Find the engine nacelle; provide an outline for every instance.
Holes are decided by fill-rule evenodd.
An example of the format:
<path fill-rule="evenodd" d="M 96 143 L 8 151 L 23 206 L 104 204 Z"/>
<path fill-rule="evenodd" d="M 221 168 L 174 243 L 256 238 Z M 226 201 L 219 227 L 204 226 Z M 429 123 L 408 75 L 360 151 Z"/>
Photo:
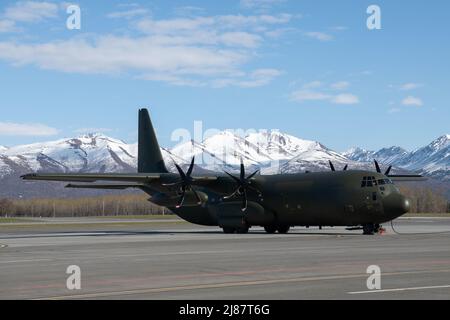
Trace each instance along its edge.
<path fill-rule="evenodd" d="M 264 209 L 262 206 L 255 202 L 249 201 L 245 213 L 241 209 L 241 205 L 242 205 L 240 201 L 235 201 L 231 202 L 226 202 L 210 207 L 211 211 L 214 213 L 217 218 L 220 227 L 238 227 L 242 226 L 244 220 L 248 225 L 255 225 L 260 226 L 271 224 L 275 218 L 273 213 Z"/>
<path fill-rule="evenodd" d="M 160 206 L 169 207 L 175 207 L 178 203 L 180 199 L 180 195 L 170 195 L 162 193 L 155 193 L 149 200 L 149 201 L 156 204 Z M 185 198 L 183 205 L 185 207 L 189 207 L 198 206 L 198 203 L 197 199 L 192 191 L 186 191 Z M 200 198 L 202 203 L 206 203 L 208 200 L 208 194 L 198 191 L 196 192 Z"/>

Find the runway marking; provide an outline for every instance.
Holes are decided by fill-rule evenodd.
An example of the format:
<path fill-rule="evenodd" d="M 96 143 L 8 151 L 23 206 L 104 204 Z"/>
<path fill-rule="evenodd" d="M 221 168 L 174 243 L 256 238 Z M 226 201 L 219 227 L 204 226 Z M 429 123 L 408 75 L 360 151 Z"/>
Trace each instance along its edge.
<path fill-rule="evenodd" d="M 439 286 L 427 286 L 419 287 L 399 288 L 387 289 L 373 290 L 363 291 L 349 292 L 346 293 L 353 295 L 359 294 L 376 293 L 395 292 L 407 291 L 422 290 L 435 289 L 446 288 L 450 288 L 450 285 L 443 285 Z"/>
<path fill-rule="evenodd" d="M 31 259 L 27 260 L 14 260 L 4 261 L 0 261 L 0 264 L 7 264 L 14 263 L 27 262 L 31 262 L 46 261 L 50 261 L 53 259 Z"/>
<path fill-rule="evenodd" d="M 118 296 L 127 295 L 146 294 L 172 292 L 189 290 L 210 289 L 234 287 L 238 287 L 259 285 L 263 285 L 298 282 L 334 280 L 366 278 L 368 274 L 351 274 L 349 275 L 340 275 L 328 276 L 308 277 L 275 279 L 230 282 L 206 284 L 156 288 L 141 289 L 117 291 L 90 293 L 74 295 L 66 295 L 43 298 L 37 298 L 32 300 L 54 300 L 77 299 L 86 299 Z M 450 272 L 449 268 L 444 270 L 428 271 L 393 272 L 391 273 L 385 273 L 384 276 L 390 276 L 410 274 L 415 274 L 439 272 Z"/>

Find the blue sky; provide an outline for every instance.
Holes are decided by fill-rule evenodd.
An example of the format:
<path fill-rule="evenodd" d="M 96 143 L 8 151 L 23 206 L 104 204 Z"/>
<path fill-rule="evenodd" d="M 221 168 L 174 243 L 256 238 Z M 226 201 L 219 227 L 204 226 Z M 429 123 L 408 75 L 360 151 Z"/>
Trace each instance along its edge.
<path fill-rule="evenodd" d="M 375 149 L 396 144 L 411 150 L 449 132 L 450 106 L 450 31 L 447 20 L 450 5 L 448 1 L 377 1 L 349 0 L 343 1 L 273 0 L 195 1 L 74 1 L 81 8 L 81 30 L 66 29 L 67 3 L 47 1 L 2 1 L 0 6 L 0 144 L 8 146 L 74 136 L 86 131 L 103 131 L 109 135 L 130 142 L 137 141 L 137 109 L 142 106 L 149 106 L 162 146 L 172 146 L 171 133 L 178 128 L 193 130 L 194 120 L 202 120 L 204 128 L 231 129 L 278 129 L 302 138 L 316 140 L 335 150 L 342 151 L 352 146 Z M 367 6 L 377 4 L 381 10 L 382 30 L 369 30 L 366 25 Z"/>

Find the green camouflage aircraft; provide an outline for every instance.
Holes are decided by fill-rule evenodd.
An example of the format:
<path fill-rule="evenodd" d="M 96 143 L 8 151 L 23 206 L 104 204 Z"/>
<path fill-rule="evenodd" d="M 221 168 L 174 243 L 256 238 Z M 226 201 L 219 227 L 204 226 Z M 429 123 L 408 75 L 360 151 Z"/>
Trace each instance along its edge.
<path fill-rule="evenodd" d="M 259 175 L 257 170 L 248 176 L 242 163 L 239 176 L 228 173 L 211 176 L 193 176 L 194 157 L 186 173 L 178 164 L 175 164 L 178 173 L 170 173 L 166 168 L 156 136 L 147 109 L 140 109 L 139 114 L 138 173 L 120 174 L 55 174 L 35 173 L 22 176 L 23 180 L 40 180 L 91 183 L 89 184 L 68 184 L 66 188 L 85 188 L 118 190 L 130 188 L 139 188 L 150 196 L 149 201 L 168 208 L 183 219 L 195 224 L 221 227 L 225 233 L 247 233 L 251 226 L 263 226 L 267 233 L 287 233 L 292 226 L 344 226 L 354 229 L 363 229 L 364 234 L 373 234 L 380 230 L 380 224 L 394 219 L 408 212 L 410 208 L 410 201 L 399 192 L 393 181 L 420 181 L 425 179 L 419 175 L 389 175 L 391 166 L 383 174 L 375 160 L 376 172 L 357 170 L 347 170 L 347 166 L 341 171 L 336 171 L 330 161 L 331 171 L 325 172 L 267 175 Z M 95 184 L 99 181 L 109 181 L 115 184 Z"/>

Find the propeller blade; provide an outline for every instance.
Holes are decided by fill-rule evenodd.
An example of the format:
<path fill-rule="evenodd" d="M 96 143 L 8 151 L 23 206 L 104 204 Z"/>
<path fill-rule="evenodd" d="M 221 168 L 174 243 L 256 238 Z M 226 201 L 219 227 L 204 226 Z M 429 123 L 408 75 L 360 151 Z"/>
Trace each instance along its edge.
<path fill-rule="evenodd" d="M 344 169 L 343 167 L 343 171 L 346 171 L 348 167 L 348 165 L 345 165 Z"/>
<path fill-rule="evenodd" d="M 186 190 L 183 186 L 183 189 L 182 194 L 178 203 L 176 206 L 177 209 L 181 207 L 183 205 L 185 198 Z"/>
<path fill-rule="evenodd" d="M 385 172 L 386 177 L 388 175 L 389 175 L 390 172 L 392 168 L 392 166 L 391 164 Z"/>
<path fill-rule="evenodd" d="M 227 196 L 224 196 L 223 199 L 228 199 L 232 198 L 238 193 L 239 189 L 239 188 L 237 189 L 231 194 Z"/>
<path fill-rule="evenodd" d="M 377 172 L 380 173 L 381 173 L 381 170 L 379 165 L 377 161 L 375 159 L 374 161 L 376 169 Z"/>
<path fill-rule="evenodd" d="M 224 170 L 225 173 L 238 183 L 240 183 L 240 180 L 238 178 L 231 174 L 225 171 Z"/>
<path fill-rule="evenodd" d="M 332 160 L 329 160 L 329 164 L 331 169 L 331 171 L 335 171 L 335 168 L 332 162 L 330 161 Z"/>
<path fill-rule="evenodd" d="M 241 157 L 240 172 L 240 179 L 242 182 L 245 178 L 245 168 Z"/>
<path fill-rule="evenodd" d="M 246 191 L 244 188 L 242 196 L 242 205 L 241 209 L 243 212 L 247 210 L 247 204 L 248 204 Z"/>
<path fill-rule="evenodd" d="M 249 175 L 246 179 L 249 180 L 259 172 L 259 170 L 256 170 L 255 172 Z"/>
<path fill-rule="evenodd" d="M 176 162 L 175 164 L 176 168 L 180 175 L 183 181 L 186 180 L 186 176 L 185 174 L 181 168 Z"/>
<path fill-rule="evenodd" d="M 162 186 L 174 186 L 181 185 L 182 183 L 181 181 L 177 181 L 179 182 L 171 183 L 162 184 Z"/>
<path fill-rule="evenodd" d="M 191 163 L 187 172 L 186 176 L 190 177 L 192 173 L 194 165 L 195 160 L 195 156 L 194 156 L 191 161 Z"/>
<path fill-rule="evenodd" d="M 202 202 L 202 201 L 197 192 L 193 189 L 190 189 L 193 191 L 194 195 L 195 196 L 197 200 L 197 204 L 201 204 Z"/>

